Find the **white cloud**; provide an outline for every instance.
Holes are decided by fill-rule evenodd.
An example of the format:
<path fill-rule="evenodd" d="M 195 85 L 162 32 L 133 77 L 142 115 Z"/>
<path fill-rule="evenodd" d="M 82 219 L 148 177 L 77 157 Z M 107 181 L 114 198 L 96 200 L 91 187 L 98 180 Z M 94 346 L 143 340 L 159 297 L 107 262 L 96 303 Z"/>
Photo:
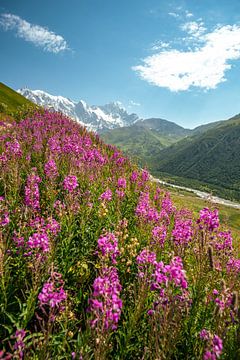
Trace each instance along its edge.
<path fill-rule="evenodd" d="M 190 35 L 195 37 L 199 37 L 206 31 L 206 27 L 205 29 L 203 21 L 198 21 L 200 22 L 194 21 L 190 21 L 192 22 L 187 22 L 181 26 L 181 28 L 182 30 L 187 32 Z"/>
<path fill-rule="evenodd" d="M 225 72 L 231 69 L 230 61 L 240 59 L 240 26 L 236 25 L 226 25 L 217 28 L 213 31 L 199 36 L 196 40 L 195 48 L 185 51 L 180 51 L 176 49 L 164 50 L 143 59 L 143 65 L 134 66 L 132 69 L 137 72 L 141 78 L 156 86 L 168 88 L 172 91 L 182 91 L 187 90 L 191 87 L 196 87 L 204 89 L 212 89 L 216 88 L 218 84 L 226 81 Z M 200 48 L 198 40 L 203 41 Z"/>
<path fill-rule="evenodd" d="M 17 15 L 9 14 L 2 14 L 0 18 L 0 24 L 6 31 L 11 30 L 16 31 L 17 37 L 22 38 L 26 41 L 30 42 L 37 46 L 42 48 L 46 51 L 54 53 L 58 53 L 65 50 L 69 49 L 67 43 L 63 37 L 54 33 L 54 32 L 50 31 L 46 28 L 38 25 L 32 24 L 24 20 Z"/>

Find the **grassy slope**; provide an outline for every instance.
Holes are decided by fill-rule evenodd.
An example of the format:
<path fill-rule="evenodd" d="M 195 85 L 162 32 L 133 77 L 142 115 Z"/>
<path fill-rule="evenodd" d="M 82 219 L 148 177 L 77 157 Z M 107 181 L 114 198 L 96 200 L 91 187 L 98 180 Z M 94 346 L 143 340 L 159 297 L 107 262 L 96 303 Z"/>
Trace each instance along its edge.
<path fill-rule="evenodd" d="M 31 102 L 21 95 L 19 94 L 15 91 L 4 84 L 0 82 L 0 103 L 2 103 L 6 105 L 7 106 L 6 110 L 10 112 L 16 110 L 23 105 L 32 105 L 32 102 Z"/>

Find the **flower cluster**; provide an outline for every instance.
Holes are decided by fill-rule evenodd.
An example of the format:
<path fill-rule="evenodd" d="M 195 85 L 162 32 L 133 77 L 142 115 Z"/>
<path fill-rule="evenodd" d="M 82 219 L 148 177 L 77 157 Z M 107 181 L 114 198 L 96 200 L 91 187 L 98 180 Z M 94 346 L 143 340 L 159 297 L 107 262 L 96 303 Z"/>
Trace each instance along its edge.
<path fill-rule="evenodd" d="M 152 206 L 151 205 L 150 196 L 148 192 L 144 193 L 141 193 L 138 204 L 136 210 L 136 214 L 138 217 L 146 222 L 152 222 L 156 223 L 159 221 L 160 217 L 159 213 L 158 213 L 157 209 Z"/>
<path fill-rule="evenodd" d="M 207 344 L 205 351 L 204 350 L 203 360 L 215 360 L 220 357 L 221 354 L 223 349 L 223 343 L 221 338 L 215 334 L 211 334 L 209 330 L 203 329 L 200 333 L 200 338 L 206 342 Z"/>
<path fill-rule="evenodd" d="M 165 210 L 168 215 L 169 215 L 175 212 L 176 210 L 176 209 L 173 205 L 172 201 L 170 197 L 170 193 L 166 192 L 166 193 L 163 199 L 162 200 L 162 205 L 161 203 L 162 209 L 163 210 Z"/>
<path fill-rule="evenodd" d="M 152 275 L 153 281 L 151 286 L 151 290 L 157 290 L 161 289 L 163 285 L 167 286 L 167 287 L 172 283 L 177 287 L 181 289 L 187 289 L 188 285 L 186 278 L 185 272 L 183 268 L 182 259 L 179 257 L 174 257 L 171 261 L 169 265 L 164 265 L 164 263 L 162 262 L 155 263 L 155 267 L 154 271 Z"/>
<path fill-rule="evenodd" d="M 95 328 L 98 327 L 101 331 L 105 331 L 109 329 L 116 330 L 118 322 L 120 318 L 122 306 L 122 301 L 119 296 L 122 288 L 119 279 L 117 269 L 113 267 L 108 268 L 102 268 L 102 274 L 94 280 L 92 297 L 89 300 L 89 307 L 88 311 L 92 313 L 91 327 Z"/>
<path fill-rule="evenodd" d="M 189 218 L 182 217 L 181 212 L 177 214 L 176 215 L 174 228 L 172 232 L 173 240 L 177 245 L 186 244 L 187 244 L 192 240 L 193 232 L 193 223 L 191 219 Z"/>
<path fill-rule="evenodd" d="M 64 283 L 62 279 L 62 275 L 58 273 L 54 272 L 51 276 L 51 278 L 44 285 L 41 291 L 38 296 L 38 301 L 39 299 L 40 306 L 48 305 L 51 308 L 59 308 L 59 306 L 62 302 L 66 300 L 67 296 L 65 291 L 63 287 Z"/>
<path fill-rule="evenodd" d="M 52 159 L 50 160 L 46 163 L 44 167 L 44 171 L 46 176 L 47 177 L 52 180 L 53 179 L 55 179 L 58 175 L 58 171 L 57 166 L 54 160 Z"/>
<path fill-rule="evenodd" d="M 55 236 L 60 232 L 60 227 L 61 229 L 59 222 L 53 218 L 48 218 L 47 221 L 47 225 L 46 223 L 45 229 L 51 233 L 51 234 Z"/>
<path fill-rule="evenodd" d="M 38 184 L 41 182 L 41 178 L 38 176 L 34 174 L 32 174 L 27 177 L 27 183 L 25 187 L 25 204 L 34 210 L 39 210 L 40 208 L 40 197 L 39 188 Z"/>
<path fill-rule="evenodd" d="M 213 241 L 213 247 L 218 251 L 226 250 L 230 251 L 233 249 L 232 240 L 232 236 L 230 231 L 226 231 L 228 232 L 219 232 L 216 236 Z"/>
<path fill-rule="evenodd" d="M 202 229 L 206 228 L 205 229 L 211 232 L 218 228 L 220 224 L 219 221 L 219 217 L 217 208 L 212 211 L 208 208 L 202 208 L 204 209 L 200 210 L 200 215 L 197 221 L 197 224 L 199 224 L 199 228 Z"/>
<path fill-rule="evenodd" d="M 229 273 L 239 274 L 240 272 L 240 259 L 237 259 L 233 257 L 231 257 L 228 262 L 226 266 L 228 274 Z"/>
<path fill-rule="evenodd" d="M 78 185 L 77 177 L 73 175 L 70 175 L 66 176 L 63 182 L 63 188 L 71 193 L 75 189 L 79 186 Z"/>
<path fill-rule="evenodd" d="M 117 187 L 120 188 L 125 189 L 126 187 L 126 185 L 127 183 L 125 178 L 119 178 L 117 183 Z"/>
<path fill-rule="evenodd" d="M 150 176 L 148 171 L 144 169 L 141 174 L 142 181 L 147 182 L 149 180 Z"/>
<path fill-rule="evenodd" d="M 31 236 L 29 238 L 27 242 L 27 247 L 31 249 L 38 250 L 44 253 L 45 253 L 49 252 L 50 248 L 49 247 L 49 240 L 48 235 L 44 232 L 39 232 L 35 233 Z"/>
<path fill-rule="evenodd" d="M 138 177 L 138 172 L 137 171 L 133 171 L 131 175 L 130 180 L 133 184 L 134 183 L 137 181 Z"/>
<path fill-rule="evenodd" d="M 116 259 L 119 254 L 118 244 L 118 240 L 113 233 L 107 233 L 105 234 L 100 236 L 100 237 L 98 240 L 98 248 L 100 251 L 104 259 L 107 260 L 109 257 L 114 265 L 115 263 L 116 265 Z"/>
<path fill-rule="evenodd" d="M 12 140 L 14 141 L 10 141 L 6 142 L 6 154 L 10 156 L 16 157 L 20 157 L 22 156 L 22 152 L 21 147 L 18 141 L 16 140 Z"/>
<path fill-rule="evenodd" d="M 160 226 L 157 226 L 152 229 L 152 237 L 154 241 L 154 243 L 159 244 L 162 248 L 164 244 L 167 236 L 167 227 L 164 225 Z"/>
<path fill-rule="evenodd" d="M 108 189 L 100 195 L 99 200 L 106 201 L 111 201 L 112 199 L 112 191 L 109 189 Z"/>

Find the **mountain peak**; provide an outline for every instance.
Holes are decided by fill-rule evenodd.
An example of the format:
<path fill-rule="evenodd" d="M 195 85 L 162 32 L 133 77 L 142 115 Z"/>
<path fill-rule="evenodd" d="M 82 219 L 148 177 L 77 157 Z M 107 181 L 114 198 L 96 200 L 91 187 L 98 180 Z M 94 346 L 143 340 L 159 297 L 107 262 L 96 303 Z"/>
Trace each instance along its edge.
<path fill-rule="evenodd" d="M 131 125 L 140 118 L 135 114 L 129 114 L 123 106 L 121 102 L 118 101 L 112 102 L 102 106 L 91 106 L 81 99 L 78 103 L 72 100 L 61 96 L 52 95 L 42 90 L 31 90 L 27 88 L 23 88 L 16 91 L 31 101 L 41 106 L 54 109 L 61 112 L 83 124 L 91 131 L 102 132 L 106 130 Z"/>

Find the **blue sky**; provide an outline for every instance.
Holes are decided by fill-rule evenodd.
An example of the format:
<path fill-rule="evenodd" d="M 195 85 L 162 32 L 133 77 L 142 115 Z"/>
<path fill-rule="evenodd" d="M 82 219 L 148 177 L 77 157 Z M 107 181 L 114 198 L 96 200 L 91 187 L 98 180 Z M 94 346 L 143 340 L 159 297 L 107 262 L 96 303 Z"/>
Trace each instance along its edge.
<path fill-rule="evenodd" d="M 162 117 L 187 127 L 192 127 L 212 121 L 228 118 L 240 112 L 240 0 L 177 0 L 173 1 L 163 0 L 40 0 L 0 0 L 0 36 L 1 46 L 0 69 L 1 75 L 0 80 L 15 89 L 26 86 L 32 89 L 40 89 L 55 95 L 61 95 L 76 100 L 82 99 L 91 104 L 104 104 L 111 101 L 121 101 L 128 111 L 135 112 L 142 117 Z"/>

